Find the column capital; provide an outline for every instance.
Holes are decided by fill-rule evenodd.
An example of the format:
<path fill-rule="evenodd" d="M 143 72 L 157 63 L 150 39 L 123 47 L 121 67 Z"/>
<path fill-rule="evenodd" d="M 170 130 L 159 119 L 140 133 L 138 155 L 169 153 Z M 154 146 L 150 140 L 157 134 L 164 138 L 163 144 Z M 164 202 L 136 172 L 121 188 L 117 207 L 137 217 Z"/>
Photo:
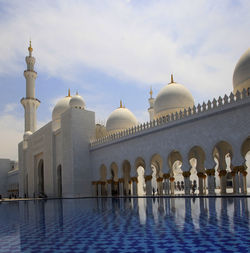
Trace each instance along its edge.
<path fill-rule="evenodd" d="M 165 179 L 169 179 L 170 177 L 170 173 L 166 173 L 164 174 L 163 175 L 164 180 Z"/>
<path fill-rule="evenodd" d="M 163 178 L 162 177 L 158 177 L 157 180 L 157 182 L 162 182 L 163 180 Z"/>
<path fill-rule="evenodd" d="M 226 176 L 227 175 L 227 171 L 225 170 L 220 170 L 219 173 L 219 177 Z"/>
<path fill-rule="evenodd" d="M 183 171 L 182 175 L 184 176 L 182 177 L 190 177 L 191 174 L 190 171 Z"/>
<path fill-rule="evenodd" d="M 206 175 L 202 172 L 198 172 L 197 175 L 199 178 L 206 178 Z"/>
<path fill-rule="evenodd" d="M 215 169 L 206 169 L 205 172 L 208 176 L 215 176 Z"/>
<path fill-rule="evenodd" d="M 170 177 L 170 182 L 174 182 L 175 178 L 174 177 Z"/>
<path fill-rule="evenodd" d="M 138 181 L 137 177 L 131 177 L 131 180 L 134 182 L 138 183 Z"/>
<path fill-rule="evenodd" d="M 145 178 L 145 181 L 150 181 L 152 179 L 152 175 L 147 175 L 143 178 Z"/>
<path fill-rule="evenodd" d="M 120 183 L 124 183 L 124 178 L 119 178 L 118 181 Z"/>

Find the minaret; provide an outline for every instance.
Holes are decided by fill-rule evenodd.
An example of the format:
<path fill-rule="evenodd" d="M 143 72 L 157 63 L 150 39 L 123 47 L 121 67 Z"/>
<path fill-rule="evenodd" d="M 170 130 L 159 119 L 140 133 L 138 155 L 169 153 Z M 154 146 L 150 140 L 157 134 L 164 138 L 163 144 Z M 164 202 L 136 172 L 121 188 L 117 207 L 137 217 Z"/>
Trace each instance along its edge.
<path fill-rule="evenodd" d="M 148 99 L 150 107 L 148 109 L 149 114 L 150 118 L 150 121 L 153 121 L 154 117 L 154 102 L 155 100 L 152 96 L 153 92 L 152 91 L 152 86 L 150 89 L 150 98 Z"/>
<path fill-rule="evenodd" d="M 21 99 L 21 103 L 23 106 L 25 110 L 25 132 L 32 132 L 32 133 L 36 131 L 36 111 L 39 105 L 40 105 L 40 101 L 39 100 L 35 98 L 35 82 L 37 75 L 37 74 L 34 70 L 35 59 L 32 55 L 32 53 L 33 49 L 31 45 L 31 40 L 28 48 L 29 54 L 29 56 L 26 56 L 25 61 L 26 59 L 27 68 L 28 69 L 24 71 L 24 76 L 26 79 L 26 97 Z"/>

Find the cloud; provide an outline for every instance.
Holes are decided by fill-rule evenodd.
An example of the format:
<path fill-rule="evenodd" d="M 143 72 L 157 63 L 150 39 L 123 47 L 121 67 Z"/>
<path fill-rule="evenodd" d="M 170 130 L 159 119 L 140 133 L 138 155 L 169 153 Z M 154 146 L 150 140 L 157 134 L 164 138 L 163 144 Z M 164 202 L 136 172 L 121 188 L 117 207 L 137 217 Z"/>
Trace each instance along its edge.
<path fill-rule="evenodd" d="M 48 92 L 41 97 L 42 87 L 39 95 L 45 102 L 38 108 L 39 116 L 43 114 L 50 120 L 52 110 L 61 92 L 58 79 L 62 80 L 62 86 L 70 83 L 69 87 L 80 88 L 85 92 L 83 96 L 87 104 L 87 108 L 96 112 L 97 121 L 105 121 L 109 115 L 115 108 L 120 99 L 124 97 L 126 105 L 134 112 L 140 122 L 148 120 L 146 95 L 143 99 L 143 93 L 152 84 L 154 92 L 170 81 L 170 74 L 173 73 L 175 81 L 184 84 L 192 93 L 197 103 L 228 93 L 232 90 L 232 76 L 235 64 L 243 52 L 249 47 L 250 35 L 249 31 L 250 23 L 249 11 L 250 7 L 250 1 L 229 1 L 193 0 L 192 2 L 184 0 L 170 1 L 163 0 L 153 1 L 98 0 L 88 1 L 48 1 L 30 1 L 20 0 L 0 1 L 0 31 L 1 35 L 0 52 L 0 86 L 3 92 L 0 96 L 10 96 L 4 92 L 5 79 L 9 76 L 19 76 L 26 66 L 23 60 L 27 53 L 24 48 L 28 46 L 28 39 L 32 37 L 33 52 L 37 60 L 36 69 L 38 76 L 42 76 Z M 23 118 L 15 112 L 17 105 L 11 101 L 4 106 L 3 113 L 0 117 L 1 129 L 1 137 L 7 145 L 1 148 L 2 155 L 17 157 L 17 144 L 22 138 L 23 130 Z M 84 79 L 85 75 L 91 70 L 92 76 L 96 73 L 100 74 L 99 79 L 94 81 Z M 109 77 L 113 85 L 108 86 L 108 82 L 102 82 L 104 77 Z M 106 85 L 109 89 L 97 87 L 97 82 Z M 19 90 L 13 86 L 8 92 L 15 92 Z M 45 116 L 38 125 L 42 125 L 45 120 Z M 140 96 L 131 96 L 136 92 Z M 46 99 L 51 103 L 46 103 Z"/>
<path fill-rule="evenodd" d="M 6 104 L 4 108 L 4 112 L 7 113 L 14 112 L 15 110 L 19 105 L 15 103 L 8 103 L 10 104 Z"/>
<path fill-rule="evenodd" d="M 98 69 L 118 79 L 134 81 L 141 85 L 156 84 L 161 85 L 168 82 L 169 77 L 171 72 L 175 74 L 177 81 L 182 82 L 199 96 L 207 97 L 213 94 L 217 95 L 231 90 L 232 71 L 237 59 L 248 46 L 250 35 L 247 31 L 250 24 L 250 19 L 247 11 L 250 6 L 249 1 L 239 1 L 235 4 L 230 1 L 219 1 L 219 2 L 200 0 L 190 2 L 182 0 L 178 1 L 143 1 L 111 1 L 53 1 L 27 2 L 13 1 L 5 5 L 6 21 L 1 21 L 0 29 L 3 39 L 0 53 L 4 56 L 0 62 L 0 66 L 12 65 L 12 68 L 18 67 L 21 71 L 19 55 L 23 54 L 23 48 L 16 41 L 17 37 L 23 45 L 27 44 L 27 39 L 31 34 L 33 42 L 34 53 L 39 60 L 38 70 L 51 75 L 73 81 L 84 66 Z M 12 63 L 6 65 L 6 60 Z M 2 71 L 8 71 L 3 66 Z M 239 38 L 245 38 L 239 42 Z"/>
<path fill-rule="evenodd" d="M 18 148 L 17 143 L 18 143 L 22 140 L 23 130 L 23 120 L 17 118 L 10 114 L 3 114 L 1 115 L 0 116 L 0 127 L 1 125 L 0 137 L 2 145 L 0 145 L 0 148 L 1 158 L 7 158 L 15 160 L 17 160 L 18 155 Z"/>

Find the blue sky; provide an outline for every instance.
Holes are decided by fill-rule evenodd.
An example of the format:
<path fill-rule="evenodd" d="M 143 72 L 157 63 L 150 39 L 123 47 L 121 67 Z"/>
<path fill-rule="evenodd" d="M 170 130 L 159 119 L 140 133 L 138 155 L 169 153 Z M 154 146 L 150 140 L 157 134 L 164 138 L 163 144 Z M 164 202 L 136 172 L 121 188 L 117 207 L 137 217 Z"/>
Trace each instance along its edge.
<path fill-rule="evenodd" d="M 224 0 L 219 1 L 207 0 L 156 0 L 116 0 L 50 1 L 0 0 L 0 131 L 0 136 L 3 144 L 0 148 L 0 157 L 17 159 L 17 143 L 22 140 L 24 122 L 23 117 L 24 111 L 20 103 L 20 99 L 25 96 L 25 79 L 22 74 L 26 67 L 25 60 L 29 39 L 32 38 L 33 54 L 36 59 L 35 69 L 38 73 L 36 84 L 36 97 L 42 102 L 37 112 L 39 126 L 46 124 L 51 118 L 51 113 L 57 100 L 67 94 L 67 89 L 71 88 L 72 93 L 79 92 L 83 97 L 86 103 L 87 109 L 96 111 L 96 122 L 104 122 L 112 111 L 118 107 L 121 98 L 127 107 L 132 111 L 141 123 L 149 119 L 147 111 L 150 85 L 153 87 L 154 97 L 163 86 L 170 81 L 170 74 L 173 73 L 175 81 L 184 84 L 193 94 L 196 104 L 232 91 L 232 74 L 238 59 L 250 45 L 250 15 L 250 1 Z"/>

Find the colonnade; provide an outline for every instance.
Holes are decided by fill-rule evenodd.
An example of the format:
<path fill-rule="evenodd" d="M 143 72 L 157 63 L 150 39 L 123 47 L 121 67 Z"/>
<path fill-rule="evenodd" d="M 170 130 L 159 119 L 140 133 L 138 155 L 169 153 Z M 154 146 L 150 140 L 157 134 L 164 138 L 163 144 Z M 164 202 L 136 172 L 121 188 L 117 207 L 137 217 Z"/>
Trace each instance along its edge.
<path fill-rule="evenodd" d="M 167 159 L 163 159 L 161 155 L 155 154 L 148 160 L 138 157 L 134 161 L 124 160 L 119 168 L 118 163 L 112 162 L 109 168 L 103 163 L 99 169 L 100 172 L 98 180 L 92 182 L 93 196 L 121 196 L 160 195 L 160 196 L 176 194 L 176 170 L 183 177 L 184 187 L 184 194 L 189 195 L 193 193 L 193 186 L 190 179 L 192 168 L 196 171 L 197 179 L 197 183 L 199 195 L 212 195 L 216 194 L 216 189 L 220 189 L 220 194 L 227 194 L 227 186 L 228 178 L 232 178 L 232 190 L 234 194 L 247 194 L 247 173 L 246 156 L 250 149 L 250 137 L 248 137 L 241 146 L 241 158 L 235 159 L 232 147 L 229 143 L 222 141 L 216 144 L 212 152 L 212 163 L 210 157 L 210 164 L 213 164 L 212 168 L 207 166 L 207 162 L 206 154 L 200 146 L 195 146 L 191 148 L 186 159 L 183 158 L 179 151 L 175 150 L 169 153 Z M 145 194 L 140 194 L 138 186 L 142 178 L 138 176 L 138 167 L 144 168 L 143 184 L 145 189 Z M 219 177 L 219 185 L 216 185 L 216 177 Z M 156 180 L 156 190 L 153 184 L 153 180 Z M 153 179 L 153 168 L 155 168 L 156 172 Z M 191 165 L 192 158 L 195 162 L 195 165 Z M 234 164 L 240 160 L 240 164 Z"/>

